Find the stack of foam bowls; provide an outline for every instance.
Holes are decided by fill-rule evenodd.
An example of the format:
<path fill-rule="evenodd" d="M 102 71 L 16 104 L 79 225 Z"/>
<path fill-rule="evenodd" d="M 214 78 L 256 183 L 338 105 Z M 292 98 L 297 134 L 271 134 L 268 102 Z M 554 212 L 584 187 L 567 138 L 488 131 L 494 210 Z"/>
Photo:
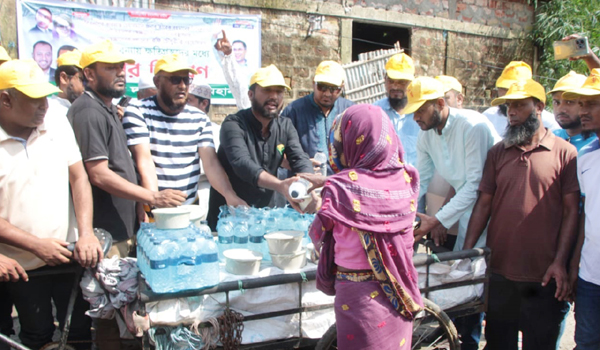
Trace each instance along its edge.
<path fill-rule="evenodd" d="M 224 251 L 223 254 L 225 258 L 225 268 L 227 272 L 237 275 L 254 275 L 258 273 L 260 268 L 260 264 L 263 257 L 261 253 L 246 249 L 230 249 Z"/>
<path fill-rule="evenodd" d="M 306 265 L 306 249 L 302 247 L 302 240 L 305 234 L 301 231 L 278 231 L 269 233 L 264 236 L 267 242 L 273 265 L 283 270 L 296 270 L 300 269 Z"/>

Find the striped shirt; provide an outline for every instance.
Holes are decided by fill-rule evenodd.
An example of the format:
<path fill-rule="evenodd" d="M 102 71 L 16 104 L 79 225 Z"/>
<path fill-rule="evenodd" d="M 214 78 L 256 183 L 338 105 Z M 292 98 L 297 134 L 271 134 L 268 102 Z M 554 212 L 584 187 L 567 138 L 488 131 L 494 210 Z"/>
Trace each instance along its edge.
<path fill-rule="evenodd" d="M 158 107 L 156 95 L 128 105 L 123 120 L 123 126 L 127 135 L 128 146 L 136 145 L 145 143 L 150 145 L 151 154 L 156 168 L 159 190 L 170 189 L 180 190 L 186 193 L 187 197 L 185 204 L 190 204 L 195 200 L 200 172 L 200 162 L 198 150 L 202 147 L 214 147 L 211 122 L 205 113 L 196 108 L 186 105 L 183 111 L 176 115 L 167 115 Z"/>

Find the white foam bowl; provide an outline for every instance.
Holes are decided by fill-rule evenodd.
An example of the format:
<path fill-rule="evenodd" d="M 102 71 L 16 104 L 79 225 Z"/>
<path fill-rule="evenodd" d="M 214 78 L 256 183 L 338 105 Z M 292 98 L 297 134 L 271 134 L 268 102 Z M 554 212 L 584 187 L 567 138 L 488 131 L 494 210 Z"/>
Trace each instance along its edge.
<path fill-rule="evenodd" d="M 202 209 L 200 205 L 183 205 L 179 207 L 181 208 L 185 208 L 189 210 L 190 212 L 190 222 L 192 222 L 196 227 L 200 227 L 201 223 L 201 221 L 205 219 L 205 216 L 202 215 Z"/>
<path fill-rule="evenodd" d="M 151 211 L 154 216 L 156 227 L 159 229 L 179 229 L 188 227 L 190 222 L 190 208 L 182 207 L 178 207 L 174 208 L 162 208 L 154 209 Z"/>
<path fill-rule="evenodd" d="M 302 248 L 302 249 L 294 253 L 290 254 L 281 254 L 279 255 L 275 254 L 271 254 L 271 257 L 273 265 L 283 270 L 296 270 L 300 269 L 306 265 L 306 249 Z"/>
<path fill-rule="evenodd" d="M 263 257 L 261 253 L 246 249 L 230 249 L 224 251 L 223 254 L 226 259 L 225 270 L 230 273 L 237 275 L 254 275 L 258 273 L 260 268 L 260 263 Z"/>
<path fill-rule="evenodd" d="M 281 254 L 291 254 L 296 252 L 301 249 L 302 240 L 304 236 L 304 232 L 300 231 L 291 230 L 289 231 L 279 231 L 266 234 L 264 237 L 267 241 L 270 253 L 278 255 Z"/>

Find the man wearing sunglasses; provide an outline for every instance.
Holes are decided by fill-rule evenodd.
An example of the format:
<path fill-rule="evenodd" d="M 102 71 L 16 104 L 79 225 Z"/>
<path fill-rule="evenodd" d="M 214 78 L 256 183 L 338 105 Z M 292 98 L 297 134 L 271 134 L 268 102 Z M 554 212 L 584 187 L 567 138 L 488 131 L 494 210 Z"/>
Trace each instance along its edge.
<path fill-rule="evenodd" d="M 313 159 L 318 150 L 328 155 L 327 135 L 335 117 L 346 109 L 355 103 L 340 96 L 344 83 L 345 72 L 339 63 L 331 61 L 323 61 L 318 66 L 315 73 L 313 89 L 313 93 L 296 100 L 289 104 L 282 113 L 282 116 L 290 118 L 298 133 L 302 149 L 310 156 L 314 166 L 321 166 Z M 332 174 L 332 170 L 328 168 L 328 174 Z"/>
<path fill-rule="evenodd" d="M 157 91 L 156 95 L 133 103 L 127 108 L 123 122 L 129 148 L 133 156 L 140 177 L 141 185 L 150 190 L 174 189 L 184 192 L 186 196 L 184 204 L 191 204 L 196 201 L 201 165 L 201 161 L 209 183 L 226 199 L 228 206 L 246 205 L 246 202 L 240 199 L 233 190 L 227 175 L 218 160 L 214 145 L 211 121 L 204 112 L 187 104 L 189 96 L 190 74 L 198 73 L 187 64 L 186 58 L 176 54 L 162 56 L 156 63 L 154 81 Z"/>

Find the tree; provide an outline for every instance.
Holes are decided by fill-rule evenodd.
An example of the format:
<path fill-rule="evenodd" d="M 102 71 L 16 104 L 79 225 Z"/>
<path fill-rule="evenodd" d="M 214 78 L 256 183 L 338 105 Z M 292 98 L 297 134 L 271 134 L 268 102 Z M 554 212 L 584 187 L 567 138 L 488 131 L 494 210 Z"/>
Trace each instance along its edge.
<path fill-rule="evenodd" d="M 600 7 L 597 0 L 550 0 L 544 3 L 535 0 L 536 12 L 534 27 L 530 37 L 539 49 L 539 57 L 540 63 L 536 74 L 541 76 L 540 81 L 543 85 L 549 87 L 553 86 L 557 79 L 565 75 L 571 70 L 587 75 L 589 74 L 587 67 L 582 61 L 554 60 L 553 43 L 571 34 L 578 34 L 588 37 L 591 50 L 598 55 L 600 51 L 600 28 L 598 18 L 600 18 Z"/>

